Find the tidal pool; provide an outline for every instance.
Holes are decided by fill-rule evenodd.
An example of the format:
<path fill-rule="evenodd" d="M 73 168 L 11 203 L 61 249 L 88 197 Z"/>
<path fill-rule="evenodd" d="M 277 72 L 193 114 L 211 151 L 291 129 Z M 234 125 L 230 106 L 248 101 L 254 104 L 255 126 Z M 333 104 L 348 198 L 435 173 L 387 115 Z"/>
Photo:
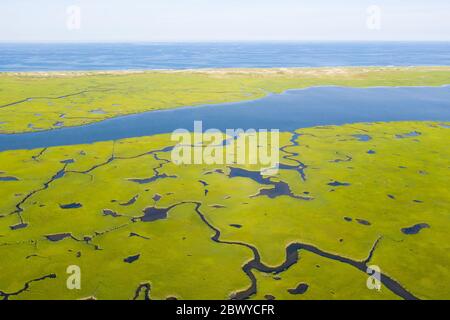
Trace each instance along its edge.
<path fill-rule="evenodd" d="M 384 87 L 362 88 L 334 87 L 316 87 L 299 90 L 291 90 L 281 94 L 273 94 L 259 100 L 165 110 L 148 112 L 114 118 L 83 126 L 59 128 L 48 131 L 14 134 L 0 134 L 0 150 L 28 149 L 67 145 L 81 144 L 166 133 L 182 128 L 193 130 L 193 121 L 202 120 L 204 129 L 214 128 L 222 130 L 229 128 L 279 129 L 281 131 L 292 131 L 299 128 L 327 125 L 339 125 L 358 122 L 415 121 L 450 121 L 450 86 L 440 87 Z M 399 131 L 399 135 L 406 134 Z"/>

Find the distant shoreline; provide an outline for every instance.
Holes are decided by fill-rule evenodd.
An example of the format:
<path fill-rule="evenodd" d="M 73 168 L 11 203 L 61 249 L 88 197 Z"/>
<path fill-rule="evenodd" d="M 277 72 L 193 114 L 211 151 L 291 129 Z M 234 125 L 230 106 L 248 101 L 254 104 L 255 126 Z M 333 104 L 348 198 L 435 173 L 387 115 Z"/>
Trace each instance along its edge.
<path fill-rule="evenodd" d="M 369 72 L 378 71 L 404 71 L 408 70 L 425 71 L 450 71 L 450 66 L 441 66 L 438 65 L 434 66 L 362 66 L 320 67 L 288 67 L 284 68 L 280 67 L 266 68 L 203 68 L 181 69 L 142 69 L 92 70 L 42 71 L 0 71 L 0 75 L 15 76 L 50 77 L 74 77 L 100 75 L 123 75 L 138 74 L 161 73 L 173 74 L 176 73 L 201 74 L 222 75 L 240 74 L 244 75 L 255 74 L 262 74 L 297 75 L 314 73 L 331 74 L 345 73 L 348 71 Z"/>

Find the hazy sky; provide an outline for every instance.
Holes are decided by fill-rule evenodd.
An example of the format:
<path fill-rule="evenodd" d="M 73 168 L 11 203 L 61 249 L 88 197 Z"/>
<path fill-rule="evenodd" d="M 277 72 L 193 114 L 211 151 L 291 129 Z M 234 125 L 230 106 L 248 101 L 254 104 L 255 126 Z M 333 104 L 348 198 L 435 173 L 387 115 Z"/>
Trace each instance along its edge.
<path fill-rule="evenodd" d="M 287 0 L 78 0 L 0 0 L 0 41 L 179 41 L 264 40 L 441 40 L 450 41 L 450 0 L 444 0 Z"/>

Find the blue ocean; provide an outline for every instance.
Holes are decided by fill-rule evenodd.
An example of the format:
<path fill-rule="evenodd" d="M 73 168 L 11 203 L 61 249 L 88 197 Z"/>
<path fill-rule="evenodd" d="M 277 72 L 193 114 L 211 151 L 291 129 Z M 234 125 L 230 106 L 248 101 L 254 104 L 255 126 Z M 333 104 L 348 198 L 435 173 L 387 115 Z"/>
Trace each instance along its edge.
<path fill-rule="evenodd" d="M 0 44 L 0 71 L 51 71 L 74 70 L 114 70 L 137 69 L 180 69 L 203 68 L 248 68 L 297 67 L 348 66 L 411 66 L 450 65 L 450 42 L 287 42 L 268 42 L 264 43 L 250 42 L 234 43 L 135 43 L 31 44 Z"/>

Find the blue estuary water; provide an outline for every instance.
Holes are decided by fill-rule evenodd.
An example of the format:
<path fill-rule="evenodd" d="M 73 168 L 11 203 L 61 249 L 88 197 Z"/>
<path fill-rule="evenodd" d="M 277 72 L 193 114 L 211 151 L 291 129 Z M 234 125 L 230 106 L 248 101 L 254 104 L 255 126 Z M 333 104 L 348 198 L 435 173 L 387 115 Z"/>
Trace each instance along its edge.
<path fill-rule="evenodd" d="M 348 123 L 386 121 L 429 120 L 446 122 L 450 121 L 450 86 L 441 87 L 397 87 L 364 88 L 320 87 L 288 91 L 282 94 L 274 94 L 258 100 L 234 103 L 183 108 L 160 111 L 155 111 L 119 117 L 83 126 L 63 128 L 48 131 L 6 135 L 0 135 L 0 150 L 41 148 L 52 146 L 80 144 L 165 133 L 169 133 L 179 128 L 193 130 L 194 121 L 203 120 L 203 129 L 217 128 L 221 130 L 241 128 L 268 129 L 278 129 L 282 131 L 291 131 L 299 128 L 323 125 L 339 125 Z"/>

